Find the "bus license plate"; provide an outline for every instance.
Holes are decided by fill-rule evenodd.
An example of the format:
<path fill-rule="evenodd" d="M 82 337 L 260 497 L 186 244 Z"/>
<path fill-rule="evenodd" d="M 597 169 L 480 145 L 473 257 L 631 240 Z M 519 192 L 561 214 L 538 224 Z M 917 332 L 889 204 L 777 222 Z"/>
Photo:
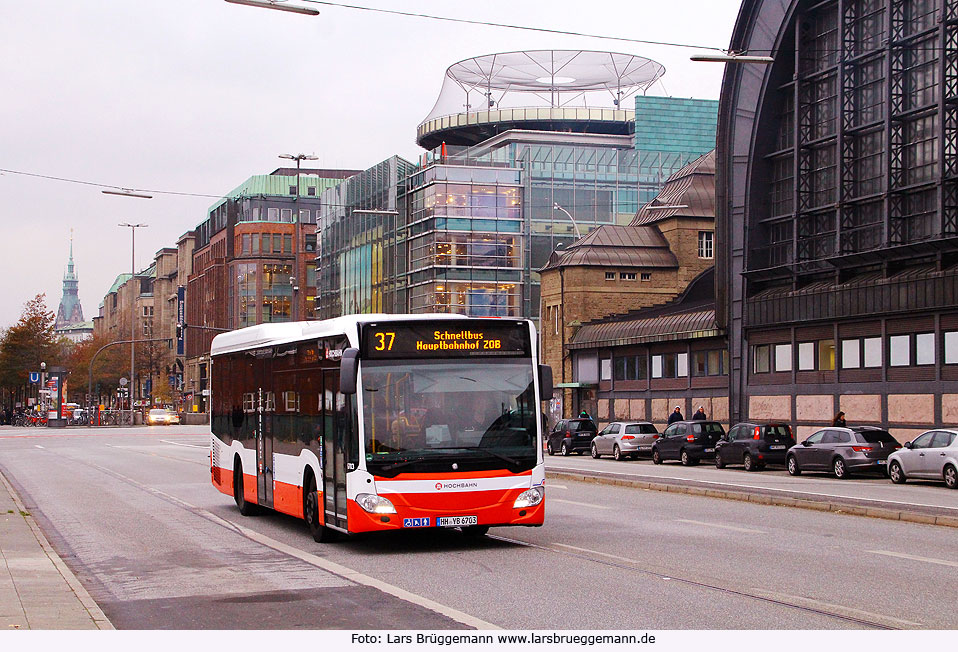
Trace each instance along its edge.
<path fill-rule="evenodd" d="M 455 527 L 462 526 L 477 525 L 479 519 L 474 515 L 467 516 L 460 516 L 438 517 L 438 525 L 441 527 Z"/>

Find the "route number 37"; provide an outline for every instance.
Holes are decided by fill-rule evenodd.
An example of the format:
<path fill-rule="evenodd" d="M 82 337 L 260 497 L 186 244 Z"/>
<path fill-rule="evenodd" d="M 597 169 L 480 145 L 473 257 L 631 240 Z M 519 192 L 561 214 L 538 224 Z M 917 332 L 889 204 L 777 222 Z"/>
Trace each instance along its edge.
<path fill-rule="evenodd" d="M 378 332 L 374 334 L 376 340 L 375 351 L 391 351 L 395 337 L 395 332 Z"/>

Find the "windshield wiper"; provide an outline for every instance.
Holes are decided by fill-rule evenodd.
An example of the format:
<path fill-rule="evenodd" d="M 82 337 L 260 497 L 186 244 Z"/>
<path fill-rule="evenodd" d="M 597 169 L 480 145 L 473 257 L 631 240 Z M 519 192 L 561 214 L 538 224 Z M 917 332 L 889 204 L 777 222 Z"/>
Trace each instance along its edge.
<path fill-rule="evenodd" d="M 427 460 L 430 457 L 422 456 L 417 456 L 417 457 L 399 462 L 398 462 L 381 467 L 381 471 L 388 471 L 404 467 L 409 465 Z"/>
<path fill-rule="evenodd" d="M 514 466 L 520 466 L 521 462 L 513 458 L 496 452 L 491 450 L 486 449 L 472 448 L 467 449 L 469 450 L 478 451 L 494 457 L 504 461 Z"/>

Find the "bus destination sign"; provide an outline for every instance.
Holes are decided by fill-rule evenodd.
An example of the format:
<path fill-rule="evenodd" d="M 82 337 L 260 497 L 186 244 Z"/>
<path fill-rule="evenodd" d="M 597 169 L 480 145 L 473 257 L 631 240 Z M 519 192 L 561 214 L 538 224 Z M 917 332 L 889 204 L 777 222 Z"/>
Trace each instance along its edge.
<path fill-rule="evenodd" d="M 500 322 L 478 323 L 474 321 L 434 321 L 428 322 L 394 322 L 387 324 L 371 324 L 364 328 L 364 345 L 363 356 L 367 358 L 432 358 L 530 355 L 528 325 L 523 322 Z"/>

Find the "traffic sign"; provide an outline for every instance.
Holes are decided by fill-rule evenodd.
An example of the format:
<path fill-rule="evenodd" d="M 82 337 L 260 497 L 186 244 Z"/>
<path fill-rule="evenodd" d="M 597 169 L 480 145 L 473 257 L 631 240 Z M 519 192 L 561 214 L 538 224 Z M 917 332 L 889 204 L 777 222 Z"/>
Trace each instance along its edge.
<path fill-rule="evenodd" d="M 123 377 L 122 376 L 119 380 L 119 384 L 122 386 L 126 386 L 128 383 L 129 382 L 127 378 Z"/>
<path fill-rule="evenodd" d="M 40 380 L 40 373 L 38 372 L 29 372 L 29 382 L 32 384 L 38 383 Z"/>

